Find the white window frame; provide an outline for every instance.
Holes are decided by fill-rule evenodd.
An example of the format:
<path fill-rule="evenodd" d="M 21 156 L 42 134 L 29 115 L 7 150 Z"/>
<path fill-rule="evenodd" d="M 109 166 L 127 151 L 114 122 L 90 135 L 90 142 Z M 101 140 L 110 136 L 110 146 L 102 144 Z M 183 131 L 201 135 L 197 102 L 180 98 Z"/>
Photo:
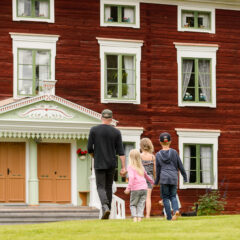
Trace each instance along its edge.
<path fill-rule="evenodd" d="M 98 42 L 100 46 L 100 50 L 101 72 L 101 103 L 125 103 L 140 104 L 140 72 L 141 52 L 141 48 L 143 44 L 143 40 L 129 40 L 117 39 L 101 38 L 97 38 Z M 136 99 L 132 100 L 116 99 L 109 99 L 105 98 L 104 94 L 105 74 L 105 54 L 108 54 L 106 53 L 117 54 L 130 54 L 135 55 L 136 59 Z"/>
<path fill-rule="evenodd" d="M 180 6 L 179 4 L 178 9 L 178 31 L 195 32 L 202 32 L 215 34 L 216 32 L 215 8 L 210 6 L 206 8 L 202 7 L 186 6 Z M 211 28 L 209 29 L 200 29 L 186 28 L 182 27 L 182 11 L 185 11 L 183 10 L 190 11 L 208 12 L 210 12 L 211 18 L 210 20 L 211 24 Z"/>
<path fill-rule="evenodd" d="M 39 22 L 43 22 L 54 23 L 55 21 L 55 16 L 54 11 L 55 13 L 54 6 L 54 0 L 50 0 L 50 18 L 46 19 L 36 18 L 32 18 L 30 17 L 26 18 L 17 16 L 17 0 L 12 0 L 12 15 L 13 21 L 28 21 Z"/>
<path fill-rule="evenodd" d="M 51 54 L 51 76 L 50 81 L 56 81 L 55 78 L 55 67 L 56 47 L 56 43 L 59 37 L 59 35 L 51 35 L 35 34 L 13 33 L 10 32 L 11 37 L 13 41 L 13 48 L 12 46 L 13 52 L 13 95 L 14 99 L 25 97 L 26 96 L 18 96 L 17 85 L 18 87 L 18 78 L 17 80 L 18 74 L 18 49 L 22 48 L 27 49 L 39 49 L 50 50 Z M 51 94 L 55 95 L 55 86 L 52 90 Z M 37 94 L 40 95 L 41 93 Z"/>
<path fill-rule="evenodd" d="M 136 149 L 140 149 L 140 145 L 141 135 L 142 134 L 144 129 L 143 128 L 133 127 L 118 127 L 116 128 L 120 130 L 122 137 L 122 141 L 124 142 L 128 142 L 135 143 L 135 147 Z M 121 183 L 121 184 L 116 182 L 116 186 L 119 187 L 126 187 L 128 183 Z M 126 167 L 127 169 L 127 166 Z"/>
<path fill-rule="evenodd" d="M 178 75 L 178 106 L 183 107 L 187 106 L 196 107 L 207 107 L 216 108 L 216 53 L 218 49 L 218 45 L 216 44 L 205 44 L 183 43 L 178 43 L 174 42 L 175 46 L 177 50 Z M 212 100 L 210 103 L 198 102 L 200 103 L 192 102 L 184 102 L 182 99 L 182 58 L 185 58 L 183 57 L 192 58 L 198 58 L 211 59 L 211 92 Z"/>
<path fill-rule="evenodd" d="M 202 185 L 190 184 L 184 184 L 183 178 L 180 174 L 179 181 L 179 188 L 182 189 L 207 189 L 205 188 L 214 189 L 218 189 L 218 138 L 220 135 L 221 131 L 219 130 L 212 130 L 190 129 L 182 129 L 176 128 L 177 135 L 179 136 L 179 154 L 182 161 L 183 161 L 184 148 L 184 144 L 211 144 L 213 147 L 213 178 L 214 180 L 212 185 L 207 184 L 209 185 L 200 184 Z"/>
<path fill-rule="evenodd" d="M 140 28 L 140 6 L 139 1 L 133 1 L 131 2 L 127 0 L 119 0 L 115 1 L 111 0 L 101 0 L 100 7 L 100 26 L 105 27 L 125 27 Z M 104 21 L 104 6 L 105 4 L 114 5 L 124 5 L 131 6 L 135 7 L 135 23 L 131 24 L 130 23 L 126 24 L 122 23 L 108 23 Z"/>

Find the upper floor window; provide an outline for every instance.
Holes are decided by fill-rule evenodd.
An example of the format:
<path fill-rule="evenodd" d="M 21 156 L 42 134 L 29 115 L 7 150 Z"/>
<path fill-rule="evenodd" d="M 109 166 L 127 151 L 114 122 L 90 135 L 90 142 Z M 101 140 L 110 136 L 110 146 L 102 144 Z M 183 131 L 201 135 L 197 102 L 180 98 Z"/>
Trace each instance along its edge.
<path fill-rule="evenodd" d="M 106 103 L 129 103 L 140 104 L 140 71 L 141 51 L 142 41 L 127 40 L 109 39 L 101 38 L 97 38 L 100 45 L 101 71 L 101 102 Z"/>
<path fill-rule="evenodd" d="M 174 43 L 177 50 L 178 72 L 178 106 L 187 106 L 216 107 L 216 52 L 218 48 L 218 45 L 210 44 L 196 44 L 178 43 Z"/>
<path fill-rule="evenodd" d="M 104 98 L 109 99 L 122 99 L 135 100 L 136 98 L 136 80 L 135 75 L 136 77 L 135 64 L 135 55 L 131 56 L 132 55 L 114 54 L 106 54 L 106 65 L 105 80 L 106 84 L 105 89 Z"/>
<path fill-rule="evenodd" d="M 178 31 L 185 31 L 202 32 L 215 33 L 215 9 L 211 8 L 205 9 L 206 8 L 202 8 L 188 7 L 178 6 Z"/>
<path fill-rule="evenodd" d="M 188 182 L 184 184 L 182 177 L 180 177 L 179 185 L 181 189 L 192 188 L 210 188 L 217 189 L 218 187 L 218 150 L 218 138 L 220 135 L 220 130 L 209 130 L 187 129 L 176 129 L 177 133 L 179 137 L 179 154 L 182 161 L 187 174 Z"/>
<path fill-rule="evenodd" d="M 56 46 L 56 42 L 58 39 L 58 35 L 50 35 L 30 34 L 10 33 L 13 40 L 14 77 L 13 86 L 14 87 L 13 92 L 14 98 L 25 96 L 35 96 L 40 94 L 44 94 L 42 86 L 43 88 L 44 81 L 55 81 L 55 66 Z M 52 94 L 55 94 L 55 89 L 52 89 Z"/>
<path fill-rule="evenodd" d="M 49 50 L 27 49 L 18 49 L 18 73 L 17 80 L 18 88 L 17 86 L 18 92 L 18 96 L 22 95 L 27 96 L 34 96 L 43 90 L 42 88 L 44 80 L 50 80 L 51 78 L 50 64 L 51 60 L 51 55 Z"/>
<path fill-rule="evenodd" d="M 116 1 L 106 0 L 101 0 L 101 26 L 108 26 L 129 27 L 138 28 L 140 27 L 139 10 L 139 3 L 131 3 L 127 2 L 127 3 L 121 0 Z"/>
<path fill-rule="evenodd" d="M 18 21 L 35 21 L 50 22 L 54 22 L 54 0 L 13 0 L 13 20 Z"/>
<path fill-rule="evenodd" d="M 211 66 L 211 59 L 186 58 L 182 58 L 182 101 L 185 102 L 197 102 L 195 103 L 203 102 L 210 103 L 212 102 L 211 89 L 211 70 L 210 72 Z"/>

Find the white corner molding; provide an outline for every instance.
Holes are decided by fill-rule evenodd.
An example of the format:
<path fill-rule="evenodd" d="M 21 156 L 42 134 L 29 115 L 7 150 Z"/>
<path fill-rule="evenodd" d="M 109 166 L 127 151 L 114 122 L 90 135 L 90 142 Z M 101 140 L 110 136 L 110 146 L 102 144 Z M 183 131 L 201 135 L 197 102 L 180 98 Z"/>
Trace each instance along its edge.
<path fill-rule="evenodd" d="M 105 27 L 124 27 L 129 28 L 127 27 L 136 28 L 140 28 L 140 1 L 138 0 L 129 1 L 127 0 L 118 0 L 114 1 L 110 0 L 101 0 L 100 5 L 100 26 Z M 104 21 L 104 15 L 105 17 L 104 9 L 104 5 L 117 5 L 130 6 L 135 8 L 135 22 L 126 24 L 127 23 L 112 23 L 114 22 L 109 23 Z"/>
<path fill-rule="evenodd" d="M 215 34 L 216 30 L 215 15 L 215 8 L 213 7 L 207 6 L 209 7 L 192 6 L 178 5 L 178 31 L 195 32 L 202 32 Z M 184 10 L 191 11 L 208 12 L 209 12 L 211 17 L 210 18 L 210 29 L 202 29 L 186 28 L 182 27 L 182 11 Z"/>
<path fill-rule="evenodd" d="M 26 21 L 37 22 L 41 22 L 54 23 L 55 21 L 55 10 L 54 1 L 56 0 L 49 0 L 50 2 L 50 6 L 49 4 L 50 10 L 49 12 L 50 16 L 49 18 L 39 18 L 25 17 L 21 17 L 17 16 L 17 0 L 12 0 L 12 17 L 13 21 Z"/>
<path fill-rule="evenodd" d="M 218 49 L 218 45 L 216 44 L 206 44 L 186 43 L 174 42 L 175 47 L 177 50 L 178 75 L 178 106 L 183 107 L 187 106 L 194 107 L 207 107 L 216 108 L 216 53 Z M 210 59 L 211 61 L 211 87 L 212 93 L 211 91 L 212 100 L 210 103 L 198 102 L 200 103 L 190 102 L 184 102 L 182 99 L 182 58 L 197 58 Z"/>
<path fill-rule="evenodd" d="M 18 66 L 17 68 L 18 60 L 18 49 L 22 48 L 27 49 L 39 49 L 50 50 L 51 54 L 51 81 L 56 81 L 55 78 L 55 67 L 56 47 L 56 43 L 59 39 L 59 35 L 52 35 L 38 34 L 20 33 L 16 33 L 10 32 L 9 34 L 11 35 L 13 47 L 12 46 L 13 56 L 13 87 L 13 95 L 14 99 L 18 98 L 17 91 L 17 82 Z M 52 94 L 55 94 L 55 86 L 51 91 Z"/>
<path fill-rule="evenodd" d="M 175 131 L 176 131 L 178 136 L 179 136 L 179 154 L 182 161 L 184 156 L 183 155 L 184 151 L 183 150 L 184 144 L 209 144 L 213 145 L 213 177 L 214 181 L 212 185 L 208 185 L 200 184 L 202 185 L 190 184 L 184 184 L 183 179 L 183 178 L 180 174 L 179 183 L 179 188 L 182 189 L 204 189 L 209 188 L 214 189 L 218 189 L 218 139 L 222 131 L 218 130 L 198 129 L 184 129 L 176 128 Z"/>
<path fill-rule="evenodd" d="M 143 41 L 141 40 L 131 40 L 121 39 L 105 38 L 101 38 L 97 37 L 98 42 L 100 46 L 100 51 L 101 73 L 101 103 L 127 103 L 140 104 L 140 81 L 141 74 L 140 72 L 141 66 L 140 68 L 141 58 L 141 48 L 143 45 Z M 127 100 L 119 99 L 106 99 L 104 95 L 105 79 L 105 54 L 106 54 L 108 53 L 115 54 L 113 53 L 122 54 L 130 54 L 135 55 L 136 61 L 136 99 L 131 100 L 125 99 Z"/>

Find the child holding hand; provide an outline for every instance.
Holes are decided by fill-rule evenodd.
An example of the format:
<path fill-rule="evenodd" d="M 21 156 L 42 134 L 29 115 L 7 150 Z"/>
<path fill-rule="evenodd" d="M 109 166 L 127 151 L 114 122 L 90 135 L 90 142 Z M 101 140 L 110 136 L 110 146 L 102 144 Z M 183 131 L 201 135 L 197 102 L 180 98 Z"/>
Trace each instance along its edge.
<path fill-rule="evenodd" d="M 146 179 L 152 184 L 154 184 L 153 179 L 148 175 L 147 174 L 142 164 L 140 153 L 137 149 L 134 149 L 130 151 L 129 155 L 129 159 L 128 174 L 129 180 L 128 185 L 124 192 L 126 194 L 132 193 L 130 195 L 130 208 L 132 217 L 134 222 L 141 221 L 141 220 L 144 216 L 144 211 L 147 194 L 148 185 L 147 184 Z"/>

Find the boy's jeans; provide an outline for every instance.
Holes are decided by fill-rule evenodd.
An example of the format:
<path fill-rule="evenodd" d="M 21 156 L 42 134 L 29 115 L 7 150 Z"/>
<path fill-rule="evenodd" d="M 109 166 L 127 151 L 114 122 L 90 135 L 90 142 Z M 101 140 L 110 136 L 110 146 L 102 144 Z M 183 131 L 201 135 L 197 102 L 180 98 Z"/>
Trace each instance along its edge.
<path fill-rule="evenodd" d="M 171 203 L 173 210 L 174 213 L 179 210 L 179 208 L 176 196 L 177 192 L 177 185 L 165 184 L 161 184 L 161 193 L 163 200 L 164 207 L 167 215 L 167 220 L 171 220 L 172 218 L 170 203 L 169 201 L 171 201 Z"/>

